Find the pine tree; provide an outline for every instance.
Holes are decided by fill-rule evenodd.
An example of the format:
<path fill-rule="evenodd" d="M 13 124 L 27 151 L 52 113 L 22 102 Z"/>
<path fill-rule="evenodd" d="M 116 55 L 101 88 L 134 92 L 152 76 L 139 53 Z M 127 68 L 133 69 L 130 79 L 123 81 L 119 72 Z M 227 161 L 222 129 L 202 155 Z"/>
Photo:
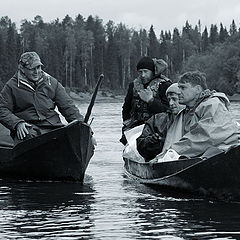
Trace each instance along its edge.
<path fill-rule="evenodd" d="M 210 34 L 209 39 L 210 43 L 213 45 L 218 42 L 218 36 L 219 38 L 218 34 L 218 31 L 216 23 L 215 25 L 211 24 L 210 30 Z"/>
<path fill-rule="evenodd" d="M 202 34 L 202 51 L 205 52 L 208 48 L 209 44 L 208 31 L 206 26 Z"/>
<path fill-rule="evenodd" d="M 10 78 L 15 72 L 17 68 L 18 60 L 17 51 L 17 32 L 15 24 L 10 21 L 9 23 L 7 35 L 6 46 L 6 50 L 7 62 L 5 63 L 7 67 L 8 74 L 7 77 Z"/>
<path fill-rule="evenodd" d="M 232 20 L 232 24 L 230 26 L 230 35 L 232 36 L 237 33 L 237 28 L 234 20 Z"/>
<path fill-rule="evenodd" d="M 160 40 L 159 53 L 159 57 L 165 60 L 166 60 L 167 50 L 167 40 L 165 35 L 163 31 L 161 31 L 160 36 Z"/>
<path fill-rule="evenodd" d="M 115 36 L 116 27 L 115 27 L 113 22 L 111 21 L 109 21 L 106 25 L 107 43 L 106 47 L 105 66 L 105 79 L 107 80 L 107 84 L 105 80 L 105 85 L 106 85 L 112 89 L 116 89 L 119 88 L 118 80 L 119 78 L 118 59 L 117 52 L 117 44 Z"/>
<path fill-rule="evenodd" d="M 148 52 L 148 45 L 149 47 L 147 32 L 145 29 L 140 29 L 139 35 L 140 39 L 141 52 L 140 53 L 141 56 L 147 56 Z"/>
<path fill-rule="evenodd" d="M 172 47 L 173 49 L 172 54 L 173 68 L 173 73 L 180 72 L 182 68 L 183 56 L 183 50 L 182 41 L 179 32 L 177 28 L 174 28 L 173 36 L 173 40 Z"/>
<path fill-rule="evenodd" d="M 228 37 L 228 33 L 225 26 L 225 29 L 222 24 L 221 22 L 220 24 L 219 39 L 219 40 L 221 43 L 225 42 Z"/>
<path fill-rule="evenodd" d="M 148 56 L 154 58 L 154 57 L 157 58 L 159 57 L 159 43 L 156 37 L 153 27 L 153 25 L 151 25 L 149 32 L 148 39 L 149 37 L 149 39 Z"/>
<path fill-rule="evenodd" d="M 91 78 L 90 78 L 92 85 L 95 85 L 95 82 L 100 74 L 103 73 L 104 69 L 104 60 L 103 62 L 104 57 L 105 39 L 105 31 L 102 24 L 102 20 L 97 17 L 96 16 L 93 20 L 92 16 L 89 16 L 86 23 L 86 29 L 87 31 L 91 31 L 93 34 L 94 43 L 91 47 L 91 54 L 92 54 L 90 63 L 91 67 L 90 66 L 91 70 L 90 72 Z"/>
<path fill-rule="evenodd" d="M 133 31 L 132 37 L 131 40 L 131 47 L 130 64 L 130 72 L 131 78 L 135 77 L 136 75 L 136 67 L 137 63 L 141 57 L 142 49 L 142 45 L 141 47 L 142 41 L 140 37 L 140 33 L 136 32 L 138 31 Z"/>

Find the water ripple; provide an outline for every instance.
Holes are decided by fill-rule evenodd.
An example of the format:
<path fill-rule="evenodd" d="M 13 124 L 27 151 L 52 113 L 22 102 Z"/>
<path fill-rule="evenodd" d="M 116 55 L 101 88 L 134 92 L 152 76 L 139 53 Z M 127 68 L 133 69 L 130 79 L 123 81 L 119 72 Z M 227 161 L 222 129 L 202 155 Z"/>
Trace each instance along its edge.
<path fill-rule="evenodd" d="M 240 209 L 240 204 L 235 203 L 213 202 L 194 196 L 187 196 L 179 193 L 165 192 L 159 192 L 154 189 L 130 180 L 123 175 L 123 162 L 121 158 L 122 145 L 118 141 L 121 135 L 121 110 L 122 102 L 115 101 L 107 103 L 97 102 L 94 107 L 92 115 L 94 119 L 92 126 L 95 136 L 98 142 L 95 153 L 88 167 L 84 185 L 76 183 L 46 182 L 10 182 L 0 181 L 0 239 L 41 239 L 45 240 L 54 239 L 102 239 L 106 240 L 119 239 L 156 239 L 167 240 L 172 239 L 176 240 L 189 239 L 240 239 L 239 225 L 240 219 L 239 213 Z M 234 103 L 231 108 L 236 119 L 240 120 L 240 103 Z M 81 104 L 82 113 L 86 112 L 87 104 Z"/>

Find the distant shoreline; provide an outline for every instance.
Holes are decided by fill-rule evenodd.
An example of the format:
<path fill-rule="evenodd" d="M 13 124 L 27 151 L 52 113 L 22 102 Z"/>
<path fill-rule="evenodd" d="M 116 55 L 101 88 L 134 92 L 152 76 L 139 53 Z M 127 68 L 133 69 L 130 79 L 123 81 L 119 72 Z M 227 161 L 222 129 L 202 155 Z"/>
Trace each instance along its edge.
<path fill-rule="evenodd" d="M 240 94 L 236 94 L 238 93 L 235 94 L 231 96 L 228 96 L 229 100 L 232 101 L 240 101 Z"/>
<path fill-rule="evenodd" d="M 100 102 L 119 101 L 123 101 L 125 96 L 123 95 L 121 95 L 115 94 L 109 91 L 106 92 L 106 91 L 99 90 L 96 97 L 96 102 Z M 92 93 L 86 92 L 82 93 L 84 92 L 74 93 L 76 92 L 70 92 L 69 94 L 71 98 L 75 101 L 81 102 L 84 103 L 90 103 L 92 97 Z"/>
<path fill-rule="evenodd" d="M 116 94 L 110 91 L 107 91 L 99 90 L 96 97 L 96 101 L 100 101 L 100 102 L 112 100 L 111 101 L 117 100 L 116 101 L 122 100 L 123 102 L 125 95 L 120 94 Z M 69 94 L 73 100 L 83 102 L 90 102 L 92 95 L 92 93 L 86 92 L 82 92 L 76 93 L 71 91 Z M 233 96 L 227 95 L 230 101 L 240 101 L 240 94 L 236 93 L 236 94 L 231 95 Z"/>

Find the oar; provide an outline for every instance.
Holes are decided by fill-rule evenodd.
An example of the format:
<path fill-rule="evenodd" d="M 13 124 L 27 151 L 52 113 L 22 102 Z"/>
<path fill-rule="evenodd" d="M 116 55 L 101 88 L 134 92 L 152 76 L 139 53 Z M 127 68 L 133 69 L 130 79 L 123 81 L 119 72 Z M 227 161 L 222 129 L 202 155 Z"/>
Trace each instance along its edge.
<path fill-rule="evenodd" d="M 85 114 L 84 122 L 87 123 L 89 119 L 94 103 L 96 98 L 97 92 L 104 77 L 104 76 L 102 73 L 99 77 L 99 78 L 93 93 L 90 104 L 89 104 L 86 115 Z"/>

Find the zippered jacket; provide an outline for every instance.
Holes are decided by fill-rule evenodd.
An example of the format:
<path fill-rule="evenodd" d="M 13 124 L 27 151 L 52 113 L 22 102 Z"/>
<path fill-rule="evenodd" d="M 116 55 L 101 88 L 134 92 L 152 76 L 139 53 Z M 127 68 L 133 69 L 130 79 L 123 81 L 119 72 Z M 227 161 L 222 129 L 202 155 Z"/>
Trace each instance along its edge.
<path fill-rule="evenodd" d="M 62 126 L 59 114 L 55 111 L 56 105 L 59 111 L 65 118 L 68 123 L 76 119 L 82 121 L 83 121 L 83 117 L 76 106 L 74 105 L 73 101 L 67 93 L 61 83 L 47 73 L 42 72 L 42 78 L 38 82 L 36 86 L 25 78 L 25 77 L 17 72 L 5 85 L 0 94 L 0 122 L 6 127 L 11 130 L 15 130 L 16 125 L 20 122 L 24 122 L 32 123 L 38 126 L 48 127 L 55 126 Z"/>

